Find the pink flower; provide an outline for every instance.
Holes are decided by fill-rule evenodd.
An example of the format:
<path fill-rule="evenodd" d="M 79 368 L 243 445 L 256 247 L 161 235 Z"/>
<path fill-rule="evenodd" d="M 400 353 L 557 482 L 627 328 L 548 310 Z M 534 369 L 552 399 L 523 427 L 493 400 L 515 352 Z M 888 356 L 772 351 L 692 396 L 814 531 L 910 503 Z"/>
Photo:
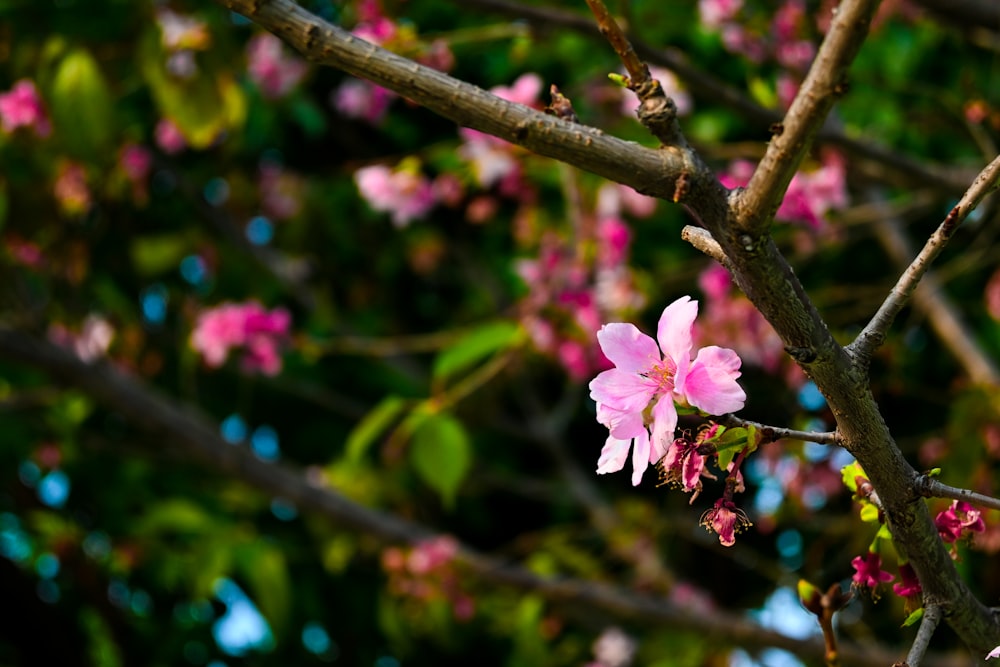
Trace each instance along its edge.
<path fill-rule="evenodd" d="M 893 592 L 900 597 L 912 597 L 919 596 L 922 592 L 921 585 L 912 567 L 907 562 L 899 565 L 900 582 L 893 584 Z"/>
<path fill-rule="evenodd" d="M 698 10 L 700 19 L 703 26 L 710 29 L 717 29 L 725 23 L 733 20 L 741 9 L 743 4 L 743 0 L 699 0 L 698 5 Z"/>
<path fill-rule="evenodd" d="M 948 509 L 939 513 L 935 518 L 935 524 L 942 539 L 948 543 L 952 543 L 972 532 L 984 532 L 985 524 L 979 511 L 966 502 L 955 500 Z"/>
<path fill-rule="evenodd" d="M 48 331 L 48 339 L 58 345 L 71 349 L 82 361 L 89 363 L 106 355 L 115 334 L 114 329 L 110 322 L 101 316 L 92 314 L 87 316 L 78 334 L 70 331 L 60 324 L 52 324 Z"/>
<path fill-rule="evenodd" d="M 129 180 L 134 183 L 144 183 L 149 176 L 152 166 L 152 156 L 149 149 L 144 146 L 133 143 L 129 143 L 121 148 L 119 155 L 119 163 L 122 169 Z"/>
<path fill-rule="evenodd" d="M 993 659 L 1000 658 L 1000 646 L 998 646 L 993 649 L 986 655 L 985 659 Z"/>
<path fill-rule="evenodd" d="M 413 219 L 421 219 L 432 209 L 436 202 L 435 192 L 430 181 L 418 171 L 416 164 L 404 164 L 394 169 L 381 165 L 375 165 L 358 169 L 354 175 L 355 182 L 361 195 L 372 209 L 379 212 L 391 213 L 392 222 L 397 228 L 406 227 Z"/>
<path fill-rule="evenodd" d="M 364 121 L 374 126 L 379 125 L 386 113 L 390 104 L 397 96 L 394 92 L 368 82 L 352 78 L 346 80 L 336 89 L 331 94 L 330 100 L 333 107 L 344 116 Z"/>
<path fill-rule="evenodd" d="M 262 33 L 253 37 L 247 44 L 247 68 L 250 78 L 260 89 L 265 98 L 276 99 L 283 97 L 296 87 L 308 71 L 308 64 L 300 58 L 286 54 L 281 40 L 270 33 Z"/>
<path fill-rule="evenodd" d="M 509 143 L 503 140 L 470 128 L 460 128 L 459 133 L 465 142 L 459 149 L 459 155 L 472 164 L 473 171 L 479 184 L 485 187 L 490 187 L 517 173 L 520 167 L 512 151 L 514 147 Z M 542 79 L 535 73 L 526 73 L 521 76 L 510 86 L 499 86 L 492 88 L 490 92 L 507 101 L 533 107 L 538 107 L 538 97 L 542 89 Z"/>
<path fill-rule="evenodd" d="M 741 363 L 734 351 L 713 346 L 703 348 L 691 359 L 692 329 L 698 308 L 698 303 L 685 296 L 666 307 L 660 317 L 656 341 L 628 323 L 605 324 L 597 335 L 602 352 L 616 367 L 599 374 L 590 384 L 591 396 L 597 403 L 597 420 L 609 428 L 610 435 L 601 454 L 597 472 L 601 474 L 620 470 L 624 466 L 629 441 L 634 440 L 632 483 L 637 486 L 647 466 L 662 458 L 673 440 L 677 417 L 674 401 L 691 405 L 709 414 L 721 414 L 741 410 L 747 397 L 736 381 Z M 650 405 L 648 425 L 645 415 Z"/>
<path fill-rule="evenodd" d="M 14 84 L 11 90 L 5 93 L 0 93 L 0 125 L 5 133 L 9 134 L 20 127 L 32 128 L 38 137 L 47 137 L 51 131 L 51 125 L 43 107 L 41 99 L 33 82 L 28 79 L 22 79 Z"/>
<path fill-rule="evenodd" d="M 891 573 L 881 570 L 881 560 L 879 554 L 868 551 L 864 557 L 859 556 L 852 559 L 852 565 L 856 571 L 852 578 L 853 584 L 859 587 L 868 588 L 874 590 L 882 583 L 891 581 L 895 578 Z"/>
<path fill-rule="evenodd" d="M 155 141 L 158 147 L 165 153 L 169 155 L 174 155 L 182 151 L 187 146 L 187 142 L 179 127 L 171 119 L 163 118 L 158 123 L 154 131 Z"/>
<path fill-rule="evenodd" d="M 244 348 L 243 366 L 248 371 L 260 371 L 267 375 L 275 375 L 281 370 L 280 343 L 288 334 L 290 323 L 290 313 L 280 308 L 269 312 L 254 300 L 243 304 L 227 303 L 201 313 L 198 317 L 190 341 L 191 346 L 201 354 L 206 364 L 213 368 L 221 366 L 225 361 L 231 348 Z"/>
<path fill-rule="evenodd" d="M 718 534 L 720 543 L 724 546 L 733 546 L 735 542 L 735 535 L 752 525 L 746 514 L 731 501 L 721 497 L 713 507 L 702 515 L 700 524 L 708 530 Z"/>
<path fill-rule="evenodd" d="M 694 491 L 696 498 L 702 488 L 701 477 L 705 467 L 706 457 L 698 453 L 698 448 L 701 442 L 701 438 L 694 440 L 682 437 L 674 440 L 671 444 L 666 454 L 661 461 L 661 481 L 672 486 L 683 488 L 687 492 Z"/>
<path fill-rule="evenodd" d="M 823 156 L 823 166 L 811 172 L 797 172 L 790 182 L 783 201 L 776 214 L 776 219 L 788 222 L 803 222 L 815 229 L 820 229 L 824 224 L 823 218 L 828 211 L 844 207 L 847 203 L 846 180 L 846 172 L 843 158 L 831 151 Z M 728 188 L 742 187 L 748 183 L 754 171 L 753 163 L 743 160 L 737 160 L 730 164 L 726 172 L 720 175 L 720 182 Z"/>

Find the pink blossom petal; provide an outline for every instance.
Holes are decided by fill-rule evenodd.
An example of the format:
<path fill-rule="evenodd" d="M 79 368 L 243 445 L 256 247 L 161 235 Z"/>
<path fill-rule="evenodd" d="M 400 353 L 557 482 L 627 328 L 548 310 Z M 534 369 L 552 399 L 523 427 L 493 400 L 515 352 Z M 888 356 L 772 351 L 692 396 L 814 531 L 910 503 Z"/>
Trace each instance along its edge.
<path fill-rule="evenodd" d="M 591 398 L 614 409 L 629 412 L 638 412 L 644 409 L 657 390 L 657 381 L 632 373 L 626 373 L 616 368 L 603 371 L 589 384 Z"/>
<path fill-rule="evenodd" d="M 673 435 L 678 421 L 677 413 L 671 396 L 665 395 L 660 397 L 652 411 L 652 447 L 651 456 L 655 455 L 651 462 L 655 463 L 664 456 L 674 439 Z"/>
<path fill-rule="evenodd" d="M 623 468 L 628 455 L 631 444 L 631 439 L 622 440 L 609 435 L 601 452 L 597 469 L 597 474 L 605 474 L 619 471 Z"/>
<path fill-rule="evenodd" d="M 597 418 L 598 422 L 608 427 L 610 433 L 617 438 L 630 440 L 646 430 L 641 412 L 626 412 L 614 409 L 599 403 L 597 410 Z"/>
<path fill-rule="evenodd" d="M 675 379 L 674 383 L 675 391 L 682 393 L 690 362 L 690 353 L 692 345 L 692 327 L 698 311 L 698 304 L 687 295 L 676 300 L 665 308 L 659 320 L 657 331 L 657 340 L 664 355 L 676 364 Z"/>
<path fill-rule="evenodd" d="M 661 360 L 660 352 L 654 340 L 629 323 L 611 323 L 603 326 L 597 333 L 598 342 L 605 356 L 621 371 L 629 373 L 641 373 L 650 370 L 652 366 Z"/>
<path fill-rule="evenodd" d="M 1000 658 L 1000 646 L 997 646 L 986 655 L 986 659 L 991 659 Z"/>
<path fill-rule="evenodd" d="M 739 370 L 741 361 L 737 354 L 732 350 L 715 346 L 700 349 L 687 377 L 683 393 L 690 404 L 710 414 L 719 415 L 740 410 L 745 406 L 746 394 L 736 381 L 741 374 Z"/>
<path fill-rule="evenodd" d="M 648 434 L 644 430 L 634 441 L 634 447 L 632 455 L 633 470 L 632 479 L 633 486 L 638 486 L 641 481 L 642 476 L 649 464 L 650 443 Z"/>

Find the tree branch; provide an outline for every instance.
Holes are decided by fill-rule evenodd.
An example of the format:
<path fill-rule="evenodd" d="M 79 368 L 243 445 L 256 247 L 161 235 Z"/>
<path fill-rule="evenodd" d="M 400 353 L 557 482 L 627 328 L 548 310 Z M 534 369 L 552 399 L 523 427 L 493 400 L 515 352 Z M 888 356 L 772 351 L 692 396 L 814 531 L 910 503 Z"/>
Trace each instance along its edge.
<path fill-rule="evenodd" d="M 983 169 L 961 199 L 951 210 L 901 276 L 882 305 L 865 328 L 848 348 L 863 363 L 867 363 L 873 353 L 884 342 L 887 331 L 898 314 L 907 303 L 932 262 L 940 255 L 958 227 L 988 193 L 1000 186 L 1000 155 Z"/>
<path fill-rule="evenodd" d="M 948 298 L 934 273 L 927 273 L 917 286 L 913 298 L 914 305 L 928 318 L 931 327 L 942 344 L 949 350 L 973 381 L 985 385 L 1000 386 L 1000 371 L 993 360 L 984 352 L 963 322 L 959 311 Z M 915 253 L 901 227 L 902 223 L 887 210 L 885 216 L 875 222 L 874 229 L 877 237 L 894 264 L 904 270 Z"/>
<path fill-rule="evenodd" d="M 756 236 L 767 230 L 783 198 L 788 185 L 837 97 L 843 95 L 847 89 L 847 71 L 859 50 L 866 36 L 871 19 L 878 4 L 877 0 L 844 0 L 839 6 L 826 36 L 806 77 L 777 132 L 770 142 L 766 152 L 746 187 L 738 196 L 735 206 L 735 221 L 741 231 Z"/>
<path fill-rule="evenodd" d="M 817 140 L 837 146 L 854 158 L 876 164 L 877 168 L 870 169 L 873 177 L 882 180 L 889 174 L 926 187 L 958 193 L 964 191 L 972 177 L 963 170 L 922 163 L 909 157 L 892 151 L 869 139 L 856 139 L 847 136 L 831 122 L 826 122 L 817 134 Z M 781 114 L 760 105 L 739 90 L 698 67 L 679 49 L 653 47 L 634 35 L 629 36 L 637 55 L 649 62 L 670 69 L 684 81 L 688 90 L 697 98 L 728 106 L 750 122 L 766 129 L 782 119 Z M 593 37 L 600 37 L 599 31 L 591 20 L 579 13 L 537 5 L 530 5 L 510 0 L 452 0 L 463 7 L 473 5 L 489 11 L 527 21 L 544 30 L 557 26 Z"/>
<path fill-rule="evenodd" d="M 906 667 L 920 667 L 925 655 L 931 639 L 939 624 L 942 617 L 942 611 L 940 607 L 935 604 L 930 604 L 925 607 L 918 631 L 907 657 L 906 663 Z"/>
<path fill-rule="evenodd" d="M 784 439 L 807 441 L 827 445 L 840 445 L 840 435 L 836 432 L 818 432 L 797 430 L 767 425 L 757 422 L 740 418 L 732 414 L 712 418 L 717 422 L 727 427 L 740 427 L 745 428 L 754 427 L 762 437 L 762 444 Z"/>
<path fill-rule="evenodd" d="M 1000 499 L 982 494 L 969 490 L 943 484 L 938 480 L 925 474 L 917 478 L 915 482 L 917 492 L 922 496 L 930 498 L 931 497 L 945 498 L 967 502 L 977 506 L 1000 510 Z"/>
<path fill-rule="evenodd" d="M 306 475 L 286 465 L 262 461 L 243 448 L 234 447 L 221 438 L 217 427 L 197 411 L 157 392 L 104 361 L 85 363 L 63 348 L 0 324 L 0 358 L 33 367 L 77 388 L 136 425 L 163 438 L 180 451 L 219 474 L 241 480 L 260 491 L 289 500 L 303 511 L 312 512 L 387 543 L 419 543 L 437 534 L 426 526 L 357 504 L 332 489 L 315 484 Z M 597 582 L 565 578 L 545 578 L 462 545 L 457 560 L 467 571 L 487 582 L 541 595 L 550 603 L 597 610 L 623 620 L 660 627 L 696 632 L 733 645 L 783 648 L 805 658 L 821 659 L 824 645 L 819 640 L 799 640 L 768 629 L 737 615 L 719 611 L 703 613 L 643 594 Z M 850 645 L 841 647 L 841 656 L 852 664 L 878 666 L 892 662 L 893 651 Z M 952 661 L 942 658 L 937 665 L 955 665 Z"/>
<path fill-rule="evenodd" d="M 291 0 L 217 0 L 224 6 L 243 15 L 281 37 L 313 62 L 334 67 L 392 90 L 461 125 L 493 135 L 547 157 L 551 157 L 634 188 L 641 193 L 672 200 L 678 175 L 689 170 L 680 151 L 668 149 L 654 150 L 610 136 L 599 130 L 564 120 L 502 99 L 484 90 L 402 57 L 365 41 L 309 12 Z"/>
<path fill-rule="evenodd" d="M 731 263 L 722 248 L 709 231 L 697 226 L 686 225 L 681 232 L 681 238 L 706 255 L 714 259 L 726 268 L 731 270 Z"/>

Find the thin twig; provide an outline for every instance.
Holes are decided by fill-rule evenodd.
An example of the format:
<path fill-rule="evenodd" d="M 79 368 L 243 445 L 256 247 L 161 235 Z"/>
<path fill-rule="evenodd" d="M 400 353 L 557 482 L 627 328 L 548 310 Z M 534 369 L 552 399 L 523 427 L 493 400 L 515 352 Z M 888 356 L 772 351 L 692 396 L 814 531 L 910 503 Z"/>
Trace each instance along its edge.
<path fill-rule="evenodd" d="M 918 631 L 907 657 L 906 663 L 907 667 L 919 667 L 925 655 L 931 639 L 942 618 L 942 611 L 939 605 L 932 604 L 925 607 Z"/>
<path fill-rule="evenodd" d="M 731 264 L 729 259 L 722 248 L 708 230 L 697 226 L 687 225 L 681 230 L 681 238 L 689 243 L 699 251 L 715 260 L 730 271 L 731 269 Z"/>
<path fill-rule="evenodd" d="M 647 65 L 639 58 L 622 29 L 608 11 L 603 0 L 586 0 L 596 20 L 600 31 L 619 57 L 630 77 L 628 88 L 636 93 L 641 103 L 636 113 L 641 123 L 665 146 L 688 147 L 677 121 L 677 107 L 673 100 L 666 95 L 659 81 L 652 78 Z"/>
<path fill-rule="evenodd" d="M 781 130 L 771 140 L 765 154 L 746 187 L 739 196 L 735 208 L 735 221 L 741 231 L 752 236 L 765 234 L 783 198 L 788 185 L 837 97 L 843 96 L 847 89 L 847 71 L 866 36 L 871 19 L 878 4 L 877 0 L 846 0 L 841 2 L 828 32 L 804 81 L 781 124 Z"/>
<path fill-rule="evenodd" d="M 1000 510 L 1000 499 L 966 489 L 946 485 L 930 475 L 922 474 L 915 481 L 915 489 L 921 496 L 928 497 L 946 498 L 955 500 L 964 501 L 977 506 Z"/>
<path fill-rule="evenodd" d="M 983 169 L 958 203 L 954 206 L 917 255 L 906 268 L 879 309 L 848 349 L 861 360 L 867 361 L 884 341 L 888 330 L 897 315 L 908 302 L 931 264 L 943 250 L 958 227 L 986 195 L 1000 186 L 1000 155 Z"/>
<path fill-rule="evenodd" d="M 840 445 L 840 435 L 836 432 L 822 432 L 804 431 L 767 425 L 757 422 L 740 418 L 732 414 L 712 418 L 717 422 L 729 428 L 745 428 L 754 427 L 762 438 L 761 445 L 783 439 L 806 441 L 827 445 Z"/>

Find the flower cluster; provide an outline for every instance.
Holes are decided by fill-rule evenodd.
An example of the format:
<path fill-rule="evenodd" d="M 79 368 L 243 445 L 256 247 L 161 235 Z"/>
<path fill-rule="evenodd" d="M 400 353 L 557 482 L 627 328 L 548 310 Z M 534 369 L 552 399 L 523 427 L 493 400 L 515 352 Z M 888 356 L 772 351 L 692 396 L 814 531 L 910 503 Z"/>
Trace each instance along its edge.
<path fill-rule="evenodd" d="M 688 297 L 682 297 L 666 307 L 660 317 L 656 341 L 628 323 L 605 324 L 596 336 L 603 352 L 615 367 L 601 373 L 590 384 L 591 398 L 597 402 L 597 419 L 609 429 L 609 436 L 600 456 L 597 473 L 602 474 L 621 470 L 631 448 L 633 469 L 632 484 L 638 485 L 646 468 L 666 456 L 673 441 L 678 418 L 675 402 L 694 407 L 708 414 L 718 415 L 741 410 L 747 397 L 737 382 L 741 362 L 735 351 L 714 346 L 702 348 L 692 361 L 692 330 L 699 305 Z"/>
<path fill-rule="evenodd" d="M 454 618 L 460 621 L 470 620 L 475 613 L 475 604 L 472 598 L 463 591 L 453 562 L 458 550 L 458 544 L 452 537 L 440 536 L 419 543 L 408 550 L 397 547 L 387 548 L 382 555 L 382 565 L 389 577 L 388 589 L 395 595 L 413 600 L 422 604 L 435 599 L 443 599 L 450 604 Z"/>
<path fill-rule="evenodd" d="M 953 543 L 974 533 L 984 532 L 985 524 L 980 511 L 976 509 L 966 502 L 954 500 L 948 509 L 937 514 L 934 521 L 942 540 L 947 543 Z"/>
<path fill-rule="evenodd" d="M 522 321 L 537 350 L 556 359 L 574 380 L 582 381 L 609 366 L 595 342 L 594 335 L 606 319 L 621 317 L 643 305 L 643 297 L 636 289 L 632 273 L 627 264 L 633 234 L 622 216 L 626 211 L 636 217 L 647 217 L 653 213 L 656 201 L 625 186 L 606 184 L 599 189 L 595 205 L 592 240 L 577 239 L 575 244 L 550 233 L 542 237 L 537 258 L 518 260 L 515 269 L 530 291 L 522 301 Z"/>
<path fill-rule="evenodd" d="M 743 8 L 743 0 L 699 0 L 698 6 L 701 23 L 708 30 L 720 33 L 724 47 L 730 52 L 741 55 L 758 64 L 771 57 L 786 68 L 800 72 L 807 68 L 815 55 L 815 46 L 807 35 L 809 28 L 804 0 L 787 0 L 779 6 L 767 31 L 761 32 L 746 26 L 750 23 L 741 19 L 740 14 Z"/>
<path fill-rule="evenodd" d="M 51 132 L 51 125 L 34 83 L 26 78 L 15 83 L 11 90 L 0 94 L 0 126 L 5 134 L 9 134 L 21 127 L 33 130 L 38 137 L 47 137 Z"/>
<path fill-rule="evenodd" d="M 200 354 L 209 367 L 215 368 L 223 365 L 231 348 L 243 348 L 242 366 L 248 372 L 259 371 L 267 375 L 275 375 L 281 371 L 282 361 L 279 351 L 282 343 L 288 336 L 290 324 L 290 313 L 281 308 L 268 311 L 255 300 L 240 304 L 226 303 L 202 312 L 198 317 L 190 339 L 191 346 Z"/>

